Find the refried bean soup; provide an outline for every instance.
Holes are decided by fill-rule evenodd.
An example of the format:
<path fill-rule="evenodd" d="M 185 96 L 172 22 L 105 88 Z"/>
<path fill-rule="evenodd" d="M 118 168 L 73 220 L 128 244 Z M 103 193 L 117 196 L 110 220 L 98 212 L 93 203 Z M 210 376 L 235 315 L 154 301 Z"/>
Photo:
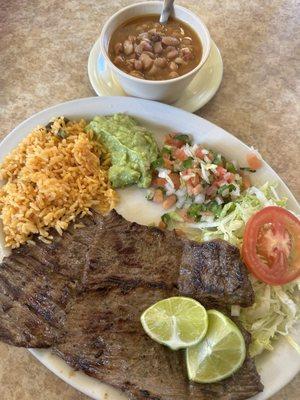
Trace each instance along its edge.
<path fill-rule="evenodd" d="M 117 28 L 112 35 L 109 44 L 109 56 L 114 65 L 123 71 L 135 77 L 148 80 L 166 80 L 175 78 L 183 75 L 193 70 L 200 62 L 202 55 L 202 47 L 201 42 L 198 36 L 190 26 L 179 20 L 174 18 L 170 18 L 167 24 L 159 24 L 159 15 L 147 15 L 128 20 Z"/>

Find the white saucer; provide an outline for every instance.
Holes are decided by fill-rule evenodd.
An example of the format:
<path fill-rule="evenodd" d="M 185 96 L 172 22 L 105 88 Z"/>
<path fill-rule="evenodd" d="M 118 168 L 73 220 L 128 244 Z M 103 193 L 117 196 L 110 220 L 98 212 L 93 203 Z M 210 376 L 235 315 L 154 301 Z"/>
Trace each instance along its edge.
<path fill-rule="evenodd" d="M 193 112 L 201 108 L 215 95 L 220 85 L 223 74 L 223 64 L 220 52 L 213 40 L 210 54 L 205 64 L 200 70 L 193 80 L 189 85 L 182 95 L 173 105 L 186 111 Z M 88 61 L 88 73 L 90 82 L 94 90 L 98 96 L 126 96 L 126 94 L 109 68 L 100 50 L 100 41 L 98 38 L 91 50 Z"/>

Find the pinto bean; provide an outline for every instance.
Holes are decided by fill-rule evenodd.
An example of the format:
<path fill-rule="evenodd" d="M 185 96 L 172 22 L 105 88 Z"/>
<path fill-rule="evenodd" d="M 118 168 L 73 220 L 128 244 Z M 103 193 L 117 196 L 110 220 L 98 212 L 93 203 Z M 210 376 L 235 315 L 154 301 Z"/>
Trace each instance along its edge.
<path fill-rule="evenodd" d="M 162 43 L 167 46 L 175 46 L 179 45 L 179 40 L 177 38 L 170 36 L 166 36 L 162 38 Z"/>
<path fill-rule="evenodd" d="M 153 33 L 155 34 L 151 34 L 150 39 L 151 41 L 155 43 L 156 42 L 162 41 L 161 40 L 161 36 L 157 33 Z"/>
<path fill-rule="evenodd" d="M 147 54 L 143 53 L 139 58 L 139 59 L 142 63 L 145 70 L 150 69 L 153 63 L 153 61 L 151 57 Z"/>
<path fill-rule="evenodd" d="M 161 219 L 158 225 L 159 229 L 164 230 L 162 229 L 166 229 L 167 226 Z"/>
<path fill-rule="evenodd" d="M 168 59 L 172 59 L 178 56 L 178 52 L 175 48 L 174 50 L 170 51 L 167 53 L 167 57 Z"/>
<path fill-rule="evenodd" d="M 179 76 L 179 75 L 176 71 L 172 71 L 171 73 L 170 71 L 169 77 L 171 78 L 175 78 Z"/>
<path fill-rule="evenodd" d="M 132 35 L 129 35 L 128 38 L 129 41 L 133 43 L 136 41 L 136 36 Z"/>
<path fill-rule="evenodd" d="M 162 203 L 164 199 L 164 195 L 161 189 L 156 189 L 154 193 L 153 200 L 153 202 L 158 203 Z"/>
<path fill-rule="evenodd" d="M 176 57 L 174 61 L 176 64 L 181 65 L 186 64 L 186 62 L 180 57 Z"/>
<path fill-rule="evenodd" d="M 136 60 L 133 58 L 134 59 L 129 59 L 125 61 L 125 63 L 130 69 L 134 69 L 134 64 Z"/>
<path fill-rule="evenodd" d="M 143 51 L 142 46 L 135 44 L 134 47 L 134 51 L 137 56 L 140 56 L 142 52 Z"/>
<path fill-rule="evenodd" d="M 123 44 L 124 52 L 127 56 L 128 55 L 132 54 L 134 49 L 133 44 L 130 40 L 125 40 Z"/>
<path fill-rule="evenodd" d="M 165 58 L 159 57 L 154 60 L 154 65 L 156 65 L 158 67 L 162 68 L 166 66 L 167 62 L 167 60 Z"/>
<path fill-rule="evenodd" d="M 180 187 L 181 182 L 180 181 L 180 177 L 179 173 L 171 172 L 169 175 L 169 176 L 171 179 L 173 183 L 175 190 L 178 190 Z"/>
<path fill-rule="evenodd" d="M 161 41 L 157 41 L 159 42 L 155 42 L 153 46 L 154 53 L 156 54 L 160 54 L 163 50 L 163 49 Z"/>
<path fill-rule="evenodd" d="M 141 32 L 138 36 L 139 39 L 149 39 L 149 35 L 148 32 Z"/>
<path fill-rule="evenodd" d="M 135 77 L 139 78 L 144 79 L 144 77 L 143 73 L 140 73 L 142 72 L 136 70 L 132 70 L 129 74 Z"/>
<path fill-rule="evenodd" d="M 166 53 L 170 52 L 174 50 L 175 50 L 177 49 L 173 46 L 167 46 L 165 49 Z"/>
<path fill-rule="evenodd" d="M 115 57 L 114 61 L 113 61 L 115 65 L 119 66 L 123 64 L 124 62 L 124 60 L 122 56 L 118 55 L 119 56 Z"/>
<path fill-rule="evenodd" d="M 119 42 L 120 43 L 116 43 L 114 47 L 114 51 L 116 55 L 119 55 L 123 50 L 123 44 Z"/>
<path fill-rule="evenodd" d="M 157 74 L 159 70 L 159 69 L 154 63 L 148 72 L 149 77 L 150 76 L 153 76 Z"/>
<path fill-rule="evenodd" d="M 162 205 L 164 209 L 168 209 L 172 207 L 177 201 L 177 198 L 175 194 L 173 194 L 169 196 L 163 201 Z"/>
<path fill-rule="evenodd" d="M 135 70 L 140 71 L 142 70 L 143 66 L 143 65 L 142 61 L 138 60 L 135 60 L 134 62 L 134 66 Z"/>
<path fill-rule="evenodd" d="M 184 61 L 187 61 L 193 58 L 193 55 L 191 51 L 188 47 L 183 47 L 185 48 L 182 48 L 180 52 L 182 57 Z"/>
<path fill-rule="evenodd" d="M 176 38 L 181 39 L 182 35 L 180 32 L 174 31 L 171 33 L 172 36 Z"/>
<path fill-rule="evenodd" d="M 172 62 L 174 61 L 170 62 L 169 67 L 171 70 L 172 71 L 176 71 L 178 69 L 178 65 L 174 62 Z"/>
<path fill-rule="evenodd" d="M 140 43 L 140 47 L 141 47 L 143 51 L 152 51 L 153 49 L 151 43 L 145 40 L 142 40 Z"/>
<path fill-rule="evenodd" d="M 142 54 L 146 54 L 149 55 L 153 60 L 155 57 L 155 56 L 152 52 L 148 51 L 143 51 Z"/>
<path fill-rule="evenodd" d="M 186 45 L 191 45 L 192 43 L 192 38 L 188 37 L 184 37 L 182 40 L 182 43 Z"/>

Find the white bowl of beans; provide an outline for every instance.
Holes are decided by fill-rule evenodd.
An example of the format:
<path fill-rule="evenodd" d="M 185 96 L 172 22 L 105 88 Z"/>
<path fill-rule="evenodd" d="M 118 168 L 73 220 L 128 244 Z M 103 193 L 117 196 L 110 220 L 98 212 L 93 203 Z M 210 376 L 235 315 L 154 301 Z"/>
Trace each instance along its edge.
<path fill-rule="evenodd" d="M 205 63 L 209 55 L 211 47 L 211 40 L 208 30 L 199 17 L 184 7 L 175 5 L 173 15 L 165 25 L 159 24 L 159 18 L 162 8 L 162 1 L 149 1 L 131 5 L 120 10 L 108 19 L 102 30 L 100 38 L 101 50 L 105 59 L 122 87 L 127 94 L 132 96 L 171 103 L 176 101 L 197 73 Z"/>

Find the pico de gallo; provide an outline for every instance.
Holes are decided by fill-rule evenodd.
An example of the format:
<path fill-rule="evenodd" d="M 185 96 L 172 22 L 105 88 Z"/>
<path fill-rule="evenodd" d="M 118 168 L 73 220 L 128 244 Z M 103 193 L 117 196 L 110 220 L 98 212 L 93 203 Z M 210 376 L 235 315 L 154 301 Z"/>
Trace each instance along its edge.
<path fill-rule="evenodd" d="M 176 133 L 166 134 L 160 156 L 153 164 L 154 173 L 151 187 L 147 194 L 147 199 L 162 204 L 163 208 L 167 210 L 174 206 L 179 217 L 188 222 L 211 221 L 219 216 L 225 204 L 234 200 L 239 197 L 242 190 L 247 189 L 250 185 L 249 172 L 256 172 L 249 167 L 239 168 L 235 161 L 229 161 L 221 154 L 206 148 L 198 144 L 193 144 L 190 135 Z M 162 217 L 161 228 L 168 223 L 168 213 Z M 258 158 L 256 163 L 257 167 L 260 161 Z"/>

